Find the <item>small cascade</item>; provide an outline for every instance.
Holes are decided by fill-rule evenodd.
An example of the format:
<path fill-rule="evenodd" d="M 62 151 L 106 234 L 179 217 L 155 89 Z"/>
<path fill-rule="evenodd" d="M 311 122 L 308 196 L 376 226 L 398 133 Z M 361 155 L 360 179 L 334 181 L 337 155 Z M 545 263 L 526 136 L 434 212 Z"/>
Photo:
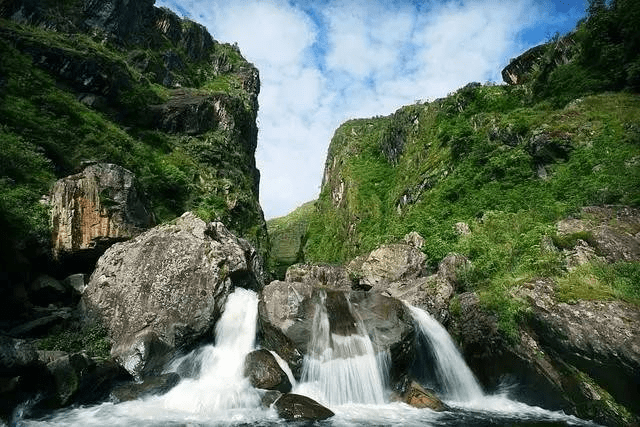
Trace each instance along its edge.
<path fill-rule="evenodd" d="M 356 316 L 350 304 L 343 293 L 331 293 L 333 306 L 340 306 L 329 315 L 327 311 L 327 293 L 320 290 L 313 321 L 311 339 L 304 361 L 302 381 L 313 385 L 320 395 L 313 397 L 332 405 L 354 403 L 381 404 L 385 402 L 384 377 L 380 361 L 375 352 L 371 341 L 362 323 Z"/>
<path fill-rule="evenodd" d="M 243 371 L 245 356 L 253 350 L 256 331 L 257 307 L 257 295 L 253 291 L 237 288 L 228 298 L 224 311 L 216 326 L 216 346 L 205 346 L 199 353 L 201 368 L 199 378 L 184 380 L 163 397 L 164 405 L 167 409 L 176 409 L 192 413 L 207 413 L 225 409 L 258 407 L 260 400 L 260 396 L 243 375 Z"/>
<path fill-rule="evenodd" d="M 484 395 L 482 389 L 471 371 L 465 362 L 445 328 L 427 312 L 416 307 L 408 306 L 411 312 L 420 334 L 426 340 L 433 355 L 436 380 L 441 387 L 445 398 L 460 402 L 467 402 L 482 399 Z"/>

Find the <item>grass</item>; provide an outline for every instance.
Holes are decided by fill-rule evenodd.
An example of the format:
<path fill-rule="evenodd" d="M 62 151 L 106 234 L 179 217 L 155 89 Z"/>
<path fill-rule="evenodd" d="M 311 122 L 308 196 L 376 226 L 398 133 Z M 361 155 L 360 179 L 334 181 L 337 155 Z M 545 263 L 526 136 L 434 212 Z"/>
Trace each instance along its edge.
<path fill-rule="evenodd" d="M 427 240 L 423 249 L 433 270 L 449 252 L 461 252 L 472 261 L 474 268 L 465 275 L 463 289 L 478 292 L 483 304 L 498 315 L 500 327 L 505 335 L 516 339 L 518 325 L 527 313 L 526 304 L 511 297 L 511 289 L 538 277 L 549 277 L 558 280 L 559 296 L 562 300 L 590 298 L 622 299 L 635 303 L 634 266 L 594 267 L 582 274 L 564 271 L 562 253 L 545 243 L 551 241 L 560 249 L 573 248 L 577 239 L 594 240 L 587 233 L 558 237 L 555 228 L 556 222 L 578 212 L 582 206 L 609 204 L 640 206 L 640 146 L 637 125 L 640 121 L 640 99 L 635 95 L 624 93 L 605 93 L 588 96 L 560 107 L 544 102 L 537 102 L 521 88 L 470 85 L 440 101 L 404 107 L 392 116 L 347 122 L 337 130 L 330 146 L 327 164 L 335 164 L 316 204 L 317 212 L 311 215 L 304 261 L 343 263 L 384 243 L 398 241 L 408 232 L 417 231 Z M 453 225 L 460 221 L 468 222 L 473 232 L 467 236 L 457 236 Z M 340 202 L 335 198 L 341 187 L 345 190 Z M 595 285 L 588 287 L 589 277 L 596 278 Z"/>
<path fill-rule="evenodd" d="M 265 229 L 255 224 L 264 224 L 255 191 L 252 165 L 255 112 L 248 93 L 241 87 L 242 75 L 253 70 L 234 47 L 215 43 L 201 61 L 187 61 L 181 46 L 174 46 L 168 41 L 151 41 L 182 56 L 186 68 L 172 72 L 181 84 L 203 94 L 219 94 L 235 123 L 231 130 L 220 129 L 193 138 L 154 130 L 148 106 L 168 101 L 170 90 L 154 81 L 154 72 L 143 72 L 139 65 L 145 57 L 151 68 L 162 64 L 161 51 L 149 46 L 137 46 L 132 50 L 123 49 L 83 34 L 50 31 L 39 27 L 19 25 L 3 20 L 0 24 L 0 72 L 4 82 L 0 90 L 0 220 L 12 242 L 3 249 L 8 260 L 14 250 L 28 240 L 46 242 L 49 234 L 46 209 L 38 201 L 47 193 L 56 179 L 79 171 L 84 160 L 119 164 L 135 173 L 158 221 L 167 221 L 193 209 L 203 218 L 223 220 L 228 227 L 250 239 L 257 246 L 266 245 Z M 79 102 L 75 93 L 56 77 L 35 66 L 30 57 L 20 52 L 25 46 L 55 52 L 80 61 L 95 61 L 111 77 L 120 76 L 122 83 L 117 91 L 107 97 L 106 108 L 92 109 Z M 221 71 L 215 71 L 212 66 L 221 57 L 225 65 Z"/>

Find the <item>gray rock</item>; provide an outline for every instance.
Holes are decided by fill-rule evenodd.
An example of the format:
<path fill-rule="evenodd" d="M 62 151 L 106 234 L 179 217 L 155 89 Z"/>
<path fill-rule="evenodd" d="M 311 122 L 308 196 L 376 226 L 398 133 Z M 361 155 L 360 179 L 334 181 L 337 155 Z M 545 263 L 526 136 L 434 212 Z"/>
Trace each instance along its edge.
<path fill-rule="evenodd" d="M 77 294 L 83 294 L 86 289 L 88 280 L 88 275 L 80 273 L 70 275 L 63 280 L 63 284 L 69 288 L 74 289 Z"/>
<path fill-rule="evenodd" d="M 141 0 L 137 1 L 119 0 L 86 0 L 84 3 L 84 11 L 85 23 L 90 27 L 114 36 L 119 40 L 136 41 L 141 35 L 142 30 L 146 27 L 149 27 L 155 15 L 153 6 L 155 0 Z"/>
<path fill-rule="evenodd" d="M 220 223 L 206 223 L 190 213 L 186 213 L 174 223 L 156 227 L 130 241 L 114 245 L 99 260 L 82 300 L 87 312 L 99 317 L 107 328 L 113 342 L 112 355 L 135 376 L 155 371 L 162 355 L 176 348 L 190 348 L 212 336 L 213 328 L 229 293 L 237 286 L 259 291 L 262 286 L 261 262 L 254 249 L 245 240 L 237 238 Z"/>
<path fill-rule="evenodd" d="M 376 352 L 389 352 L 392 360 L 391 374 L 394 379 L 410 363 L 414 350 L 413 341 L 415 333 L 411 316 L 404 304 L 398 300 L 375 292 L 349 291 L 332 291 L 326 290 L 326 304 L 332 331 L 345 336 L 356 332 L 356 316 L 362 319 Z M 264 288 L 259 305 L 259 315 L 262 333 L 260 342 L 263 347 L 277 352 L 290 366 L 296 377 L 300 369 L 295 358 L 293 364 L 291 354 L 298 355 L 306 354 L 311 337 L 316 301 L 319 297 L 316 290 L 308 283 L 275 281 Z"/>
<path fill-rule="evenodd" d="M 459 254 L 452 253 L 443 259 L 439 264 L 437 273 L 430 276 L 390 283 L 383 293 L 398 299 L 410 305 L 416 306 L 426 310 L 442 324 L 447 325 L 450 316 L 449 311 L 450 302 L 453 297 L 460 289 L 460 273 L 467 269 L 471 268 L 471 264 L 467 258 Z"/>
<path fill-rule="evenodd" d="M 169 373 L 145 378 L 143 382 L 132 382 L 115 387 L 111 392 L 111 397 L 118 402 L 122 402 L 135 400 L 145 396 L 164 394 L 176 385 L 177 385 L 180 379 L 179 375 L 175 373 Z"/>
<path fill-rule="evenodd" d="M 414 231 L 413 231 L 405 235 L 403 239 L 405 243 L 414 247 L 418 249 L 422 248 L 426 242 L 424 238 L 418 233 Z"/>
<path fill-rule="evenodd" d="M 525 297 L 533 308 L 533 328 L 537 334 L 541 345 L 561 355 L 562 359 L 584 372 L 606 390 L 617 400 L 637 413 L 640 413 L 640 309 L 633 305 L 619 301 L 608 302 L 602 301 L 580 301 L 575 304 L 557 303 L 553 296 L 553 290 L 548 284 L 537 282 L 521 291 L 521 295 Z"/>
<path fill-rule="evenodd" d="M 427 269 L 426 262 L 426 257 L 421 251 L 414 247 L 407 244 L 392 244 L 390 245 L 384 245 L 371 252 L 361 266 L 361 283 L 371 286 L 373 290 L 383 291 L 388 283 L 394 282 L 402 280 L 414 279 L 425 275 Z"/>
<path fill-rule="evenodd" d="M 285 393 L 291 391 L 292 386 L 285 372 L 280 367 L 274 356 L 268 350 L 260 349 L 251 352 L 246 356 L 244 368 L 244 376 L 248 377 L 252 385 L 256 388 L 270 390 L 276 390 Z"/>
<path fill-rule="evenodd" d="M 80 173 L 57 181 L 53 187 L 51 201 L 52 234 L 54 256 L 59 257 L 64 255 L 79 256 L 83 251 L 97 259 L 108 246 L 118 241 L 126 240 L 138 234 L 153 224 L 153 218 L 151 213 L 138 190 L 134 174 L 118 165 L 97 163 L 90 165 Z"/>
<path fill-rule="evenodd" d="M 82 353 L 76 353 L 59 357 L 48 363 L 47 368 L 53 379 L 54 386 L 53 393 L 45 400 L 48 407 L 62 407 L 74 403 L 88 404 L 97 402 L 106 398 L 114 385 L 118 382 L 132 379 L 125 371 L 112 360 L 93 359 Z"/>
<path fill-rule="evenodd" d="M 335 415 L 332 411 L 313 400 L 305 396 L 290 393 L 282 396 L 276 401 L 274 405 L 280 417 L 286 420 L 299 421 L 320 421 L 331 417 Z"/>
<path fill-rule="evenodd" d="M 268 390 L 263 396 L 261 400 L 261 405 L 266 408 L 268 408 L 278 400 L 278 399 L 284 394 L 276 390 Z"/>
<path fill-rule="evenodd" d="M 285 279 L 286 282 L 306 282 L 315 287 L 324 287 L 334 289 L 338 289 L 347 290 L 351 289 L 352 281 L 349 276 L 347 271 L 344 267 L 331 265 L 300 264 L 296 264 L 289 267 L 286 272 Z"/>

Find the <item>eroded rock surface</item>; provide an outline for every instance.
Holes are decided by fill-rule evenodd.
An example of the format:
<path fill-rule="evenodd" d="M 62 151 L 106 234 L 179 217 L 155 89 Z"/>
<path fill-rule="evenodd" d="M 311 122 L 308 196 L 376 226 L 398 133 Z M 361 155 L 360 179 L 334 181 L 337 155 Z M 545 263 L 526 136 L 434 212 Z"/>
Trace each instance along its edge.
<path fill-rule="evenodd" d="M 134 174 L 118 165 L 98 163 L 87 167 L 80 173 L 57 181 L 53 188 L 51 200 L 52 236 L 54 255 L 58 257 L 83 252 L 91 253 L 96 259 L 110 244 L 131 238 L 153 224 L 153 217 L 138 189 Z"/>
<path fill-rule="evenodd" d="M 213 328 L 229 293 L 237 286 L 259 291 L 262 286 L 261 261 L 249 243 L 233 235 L 220 223 L 206 223 L 189 212 L 171 224 L 156 227 L 130 241 L 114 245 L 100 259 L 83 296 L 83 301 L 88 312 L 99 317 L 107 328 L 114 343 L 111 353 L 135 376 L 155 368 L 146 364 L 175 348 L 190 347 L 203 340 L 211 339 Z"/>
<path fill-rule="evenodd" d="M 340 289 L 347 290 L 351 289 L 352 282 L 347 271 L 344 267 L 331 265 L 296 264 L 289 267 L 286 272 L 285 279 L 286 282 L 307 282 L 317 287 L 318 286 L 335 289 Z"/>

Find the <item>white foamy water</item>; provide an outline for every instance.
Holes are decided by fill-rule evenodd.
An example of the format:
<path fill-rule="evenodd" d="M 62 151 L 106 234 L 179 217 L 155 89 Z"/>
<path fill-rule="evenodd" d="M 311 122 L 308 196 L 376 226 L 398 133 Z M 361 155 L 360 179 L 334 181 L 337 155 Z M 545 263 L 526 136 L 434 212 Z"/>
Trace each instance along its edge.
<path fill-rule="evenodd" d="M 434 356 L 434 370 L 439 384 L 443 390 L 445 399 L 461 402 L 467 402 L 482 399 L 484 394 L 474 375 L 466 364 L 450 336 L 444 327 L 427 312 L 416 307 L 408 306 L 420 332 L 429 344 Z"/>
<path fill-rule="evenodd" d="M 382 371 L 379 361 L 369 337 L 366 333 L 364 327 L 351 308 L 349 303 L 349 308 L 357 323 L 356 328 L 358 333 L 347 336 L 331 333 L 325 302 L 326 294 L 321 292 L 313 320 L 311 341 L 308 348 L 308 354 L 304 359 L 302 382 L 307 384 L 301 385 L 296 391 L 307 394 L 320 402 L 332 405 L 339 405 L 351 403 L 381 404 L 385 402 L 384 378 L 387 373 Z"/>
<path fill-rule="evenodd" d="M 438 413 L 425 409 L 417 409 L 402 403 L 385 403 L 386 354 L 375 354 L 371 343 L 357 314 L 352 312 L 357 322 L 357 334 L 346 336 L 331 333 L 326 308 L 321 300 L 314 320 L 312 341 L 309 346 L 310 354 L 305 361 L 303 381 L 297 384 L 294 391 L 306 395 L 328 406 L 337 415 L 319 425 L 350 427 L 375 425 L 396 426 L 529 426 L 562 423 L 566 425 L 595 425 L 574 417 L 517 402 L 502 396 L 484 396 L 445 330 L 426 313 L 412 308 L 416 321 L 429 337 L 437 356 L 443 379 L 455 400 L 449 402 L 450 410 Z M 76 427 L 131 426 L 157 427 L 198 426 L 274 426 L 283 424 L 275 410 L 260 408 L 261 392 L 253 388 L 242 375 L 245 356 L 254 348 L 257 312 L 257 295 L 251 291 L 237 289 L 228 299 L 224 312 L 216 327 L 216 345 L 204 347 L 172 365 L 174 370 L 185 361 L 201 367 L 197 378 L 185 379 L 165 395 L 148 397 L 134 401 L 115 404 L 111 403 L 60 411 L 43 420 L 18 419 L 12 426 L 72 426 Z M 276 358 L 292 380 L 291 371 L 280 357 Z"/>

